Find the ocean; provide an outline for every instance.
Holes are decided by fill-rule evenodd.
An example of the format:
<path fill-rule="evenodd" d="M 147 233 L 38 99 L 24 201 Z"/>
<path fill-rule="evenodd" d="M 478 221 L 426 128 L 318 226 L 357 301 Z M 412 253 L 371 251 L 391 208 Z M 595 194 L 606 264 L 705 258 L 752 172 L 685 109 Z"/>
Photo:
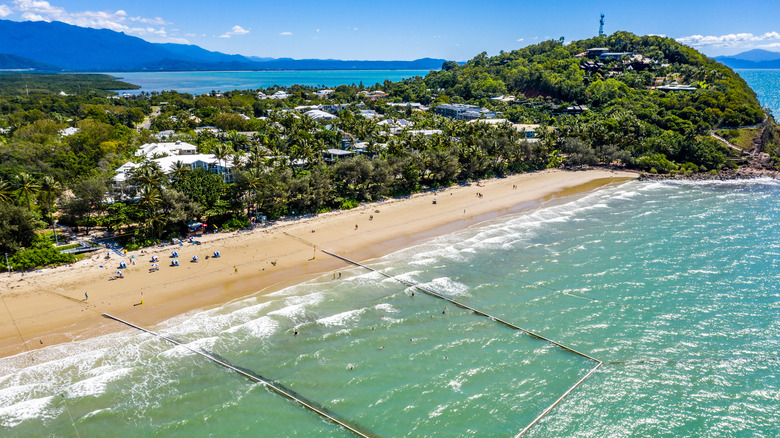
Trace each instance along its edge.
<path fill-rule="evenodd" d="M 303 70 L 299 71 L 252 71 L 218 72 L 106 72 L 126 82 L 141 86 L 138 90 L 116 90 L 122 93 L 136 94 L 143 92 L 174 90 L 184 93 L 203 94 L 215 91 L 227 91 L 264 88 L 279 86 L 303 85 L 317 87 L 328 87 L 333 88 L 343 84 L 362 84 L 368 86 L 382 83 L 386 80 L 397 81 L 416 76 L 424 76 L 430 71 L 424 70 Z"/>
<path fill-rule="evenodd" d="M 780 118 L 780 70 L 770 69 L 737 69 L 736 71 L 748 84 L 756 93 L 762 106 L 769 109 L 776 119 Z"/>
<path fill-rule="evenodd" d="M 745 181 L 655 182 L 630 181 L 508 215 L 371 260 L 366 264 L 534 332 L 602 361 L 603 365 L 527 433 L 532 437 L 581 437 L 778 436 L 780 402 L 780 182 L 768 178 Z M 328 275 L 268 295 L 248 297 L 208 311 L 191 312 L 151 328 L 281 384 L 371 435 L 387 437 L 447 436 L 507 437 L 516 435 L 595 366 L 593 361 L 367 270 L 355 267 L 343 270 L 341 280 Z M 169 437 L 297 436 L 346 437 L 355 435 L 261 385 L 158 338 L 129 329 L 118 333 L 49 348 L 0 360 L 0 436 L 62 436 Z"/>

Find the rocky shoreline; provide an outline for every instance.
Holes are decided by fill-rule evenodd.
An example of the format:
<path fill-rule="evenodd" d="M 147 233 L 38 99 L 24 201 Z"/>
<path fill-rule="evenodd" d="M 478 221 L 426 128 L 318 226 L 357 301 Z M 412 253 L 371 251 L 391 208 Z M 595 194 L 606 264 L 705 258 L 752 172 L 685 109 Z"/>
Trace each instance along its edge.
<path fill-rule="evenodd" d="M 707 173 L 677 174 L 657 174 L 641 173 L 638 179 L 640 181 L 677 180 L 703 181 L 714 180 L 729 180 L 746 179 L 767 178 L 780 179 L 780 171 L 776 170 L 764 169 L 749 167 L 742 167 L 740 168 L 723 170 L 715 174 Z"/>

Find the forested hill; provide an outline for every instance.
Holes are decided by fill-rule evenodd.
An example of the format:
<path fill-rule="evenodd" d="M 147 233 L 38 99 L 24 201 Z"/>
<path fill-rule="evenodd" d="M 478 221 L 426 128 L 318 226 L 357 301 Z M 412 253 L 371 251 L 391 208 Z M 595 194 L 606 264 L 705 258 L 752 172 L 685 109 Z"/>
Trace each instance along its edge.
<path fill-rule="evenodd" d="M 423 79 L 428 88 L 442 88 L 451 101 L 476 100 L 504 94 L 531 97 L 541 96 L 572 104 L 583 104 L 600 111 L 623 109 L 631 110 L 641 120 L 663 128 L 706 129 L 718 126 L 742 126 L 760 122 L 764 116 L 755 94 L 743 79 L 726 66 L 672 39 L 655 36 L 637 36 L 627 32 L 618 32 L 610 36 L 577 41 L 565 46 L 556 41 L 549 41 L 492 57 L 481 54 L 461 66 L 455 63 L 446 63 L 441 71 L 433 72 Z M 693 93 L 668 93 L 656 91 L 654 86 L 674 82 L 697 87 Z M 612 53 L 625 55 L 606 60 L 577 55 L 595 47 L 605 48 Z"/>
<path fill-rule="evenodd" d="M 626 32 L 618 32 L 612 35 L 571 42 L 565 45 L 558 41 L 548 41 L 491 57 L 483 53 L 462 65 L 450 62 L 428 75 L 384 86 L 395 96 L 408 100 L 419 100 L 434 105 L 444 103 L 472 103 L 500 111 L 513 122 L 546 124 L 557 127 L 562 138 L 579 138 L 593 148 L 616 147 L 635 158 L 660 154 L 679 163 L 692 162 L 711 169 L 721 164 L 729 153 L 709 137 L 710 130 L 759 124 L 766 117 L 754 93 L 743 79 L 726 66 L 672 39 L 655 36 L 639 36 Z M 695 88 L 688 91 L 662 91 L 663 86 L 675 83 Z M 584 54 L 590 48 L 604 48 L 614 55 L 601 57 Z M 588 109 L 575 117 L 565 108 L 582 104 Z M 490 98 L 510 94 L 516 97 L 514 102 L 501 103 Z"/>

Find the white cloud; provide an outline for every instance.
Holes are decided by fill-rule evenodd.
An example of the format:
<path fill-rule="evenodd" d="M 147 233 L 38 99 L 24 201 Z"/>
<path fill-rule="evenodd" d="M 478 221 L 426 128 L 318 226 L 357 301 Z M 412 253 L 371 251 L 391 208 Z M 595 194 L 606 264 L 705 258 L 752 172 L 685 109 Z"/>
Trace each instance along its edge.
<path fill-rule="evenodd" d="M 219 36 L 218 38 L 229 38 L 234 35 L 244 35 L 249 33 L 249 31 L 245 29 L 240 26 L 236 25 L 229 31 Z"/>
<path fill-rule="evenodd" d="M 25 12 L 22 16 L 25 20 L 30 21 L 51 21 L 40 15 L 29 12 Z"/>
<path fill-rule="evenodd" d="M 0 18 L 3 18 L 13 13 L 10 7 L 4 4 L 3 4 L 1 5 L 0 6 Z"/>
<path fill-rule="evenodd" d="M 282 32 L 278 35 L 283 36 L 292 36 L 293 34 L 292 32 L 286 31 L 287 32 Z"/>
<path fill-rule="evenodd" d="M 174 24 L 166 21 L 160 17 L 149 18 L 135 17 L 131 17 L 130 20 L 146 24 L 161 25 L 167 25 Z"/>
<path fill-rule="evenodd" d="M 168 37 L 166 40 L 167 42 L 179 44 L 187 44 L 187 45 L 191 44 L 190 41 L 185 38 L 175 37 Z"/>
<path fill-rule="evenodd" d="M 163 25 L 172 24 L 160 17 L 147 18 L 143 17 L 129 17 L 125 10 L 107 11 L 81 11 L 71 12 L 62 7 L 56 6 L 44 0 L 14 0 L 10 9 L 5 5 L 0 5 L 0 18 L 8 10 L 9 14 L 14 11 L 20 13 L 23 19 L 33 21 L 58 21 L 82 27 L 112 30 L 140 36 L 153 36 L 165 40 L 169 38 Z M 138 23 L 150 26 L 131 26 L 130 23 Z"/>
<path fill-rule="evenodd" d="M 695 47 L 754 47 L 757 43 L 769 40 L 780 40 L 780 33 L 773 31 L 758 35 L 750 33 L 743 33 L 729 34 L 717 36 L 713 36 L 693 35 L 675 39 L 680 43 Z"/>
<path fill-rule="evenodd" d="M 519 38 L 515 41 L 519 42 L 523 42 L 524 40 L 524 38 Z"/>
<path fill-rule="evenodd" d="M 240 26 L 237 25 L 232 28 L 231 33 L 235 35 L 242 35 L 250 33 L 248 32 L 250 31 L 246 30 Z"/>

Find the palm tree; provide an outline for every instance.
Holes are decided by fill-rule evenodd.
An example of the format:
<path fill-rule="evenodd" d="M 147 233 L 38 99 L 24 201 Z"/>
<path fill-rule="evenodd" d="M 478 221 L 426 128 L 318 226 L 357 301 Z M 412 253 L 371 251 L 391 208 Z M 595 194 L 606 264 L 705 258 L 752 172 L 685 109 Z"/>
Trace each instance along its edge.
<path fill-rule="evenodd" d="M 264 155 L 267 155 L 269 151 L 264 147 L 260 145 L 253 145 L 249 151 L 248 167 L 255 168 L 259 168 L 264 165 L 266 160 Z"/>
<path fill-rule="evenodd" d="M 223 168 L 227 168 L 227 158 L 232 154 L 232 148 L 230 144 L 224 143 L 217 143 L 213 149 L 213 153 L 218 161 L 218 164 L 225 163 Z"/>
<path fill-rule="evenodd" d="M 15 184 L 17 193 L 18 193 L 25 198 L 28 207 L 28 211 L 32 211 L 31 210 L 30 196 L 38 193 L 40 186 L 33 176 L 25 172 L 23 172 L 15 176 Z"/>
<path fill-rule="evenodd" d="M 0 202 L 11 202 L 14 191 L 13 187 L 8 183 L 4 181 L 0 180 Z"/>
<path fill-rule="evenodd" d="M 46 198 L 49 215 L 49 219 L 53 226 L 54 223 L 53 218 L 53 208 L 52 204 L 54 199 L 56 199 L 56 195 L 62 187 L 59 182 L 50 176 L 46 174 L 41 180 L 41 190 L 46 194 Z"/>
<path fill-rule="evenodd" d="M 145 188 L 159 188 L 165 179 L 165 175 L 162 171 L 157 163 L 152 161 L 146 161 L 132 172 L 132 178 L 136 183 L 140 184 Z"/>
<path fill-rule="evenodd" d="M 179 160 L 178 160 L 171 164 L 170 169 L 170 177 L 173 182 L 178 182 L 183 180 L 191 170 L 190 166 L 185 164 Z"/>

